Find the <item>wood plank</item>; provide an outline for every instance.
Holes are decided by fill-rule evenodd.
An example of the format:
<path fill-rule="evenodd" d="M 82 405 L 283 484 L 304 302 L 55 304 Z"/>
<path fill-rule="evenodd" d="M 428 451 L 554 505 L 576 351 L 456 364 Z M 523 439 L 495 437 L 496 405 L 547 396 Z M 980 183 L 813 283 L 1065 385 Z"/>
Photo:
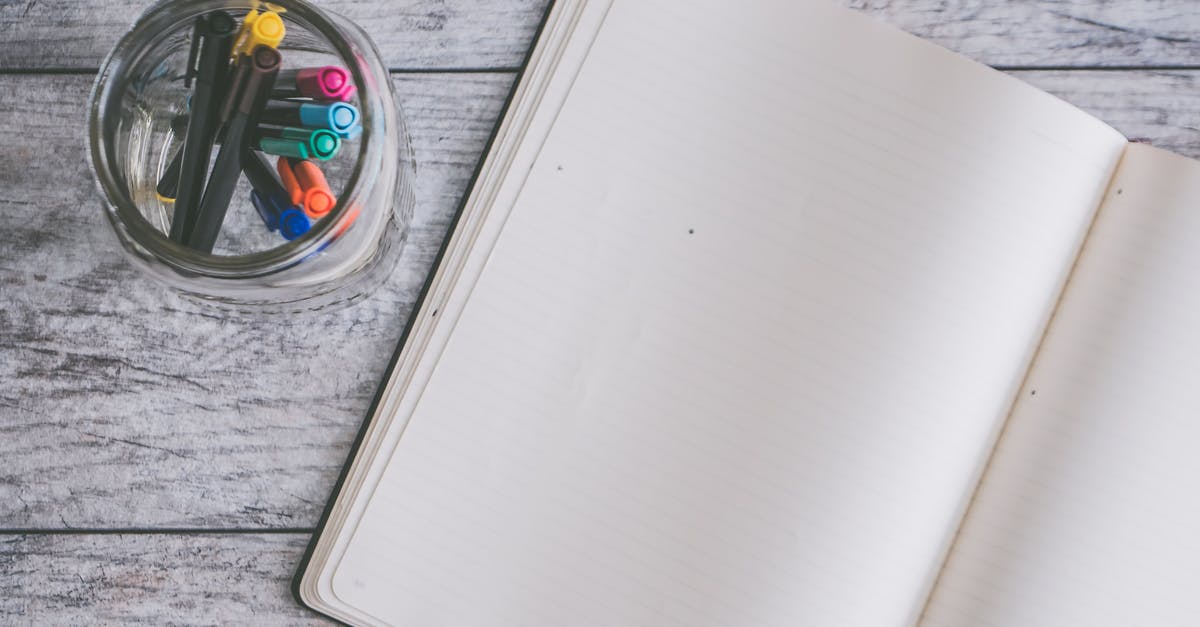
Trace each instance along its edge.
<path fill-rule="evenodd" d="M 375 42 L 389 68 L 505 68 L 518 65 L 529 45 L 548 0 L 458 0 L 449 4 L 443 0 L 403 0 L 391 2 L 361 2 L 353 0 L 317 0 L 317 7 L 345 16 L 363 27 Z M 0 39 L 6 43 L 0 50 L 0 69 L 41 68 L 72 68 L 95 69 L 122 34 L 128 30 L 137 16 L 154 3 L 150 0 L 110 0 L 82 3 L 56 3 L 29 0 L 0 2 Z"/>
<path fill-rule="evenodd" d="M 314 525 L 441 238 L 510 83 L 511 76 L 433 75 L 397 79 L 417 142 L 419 210 L 413 238 L 399 271 L 376 296 L 350 309 L 293 320 L 226 319 L 171 295 L 139 275 L 124 261 L 102 215 L 82 149 L 83 106 L 90 80 L 84 76 L 0 76 L 0 130 L 21 139 L 0 155 L 0 229 L 9 239 L 0 255 L 0 460 L 0 524 L 8 528 L 207 527 L 308 527 Z M 1096 113 L 1131 135 L 1200 158 L 1198 72 L 1020 72 L 1019 76 Z"/>
<path fill-rule="evenodd" d="M 289 589 L 290 577 L 301 556 L 308 536 L 291 534 L 235 535 L 70 535 L 0 536 L 0 607 L 0 614 L 10 624 L 65 625 L 100 624 L 209 624 L 302 625 L 331 624 L 293 602 Z"/>
<path fill-rule="evenodd" d="M 1200 158 L 1200 89 L 1200 71 L 1157 71 L 1132 73 L 1104 71 L 1038 71 L 1034 72 L 1014 72 L 1016 76 L 1081 107 L 1086 111 L 1108 122 L 1134 141 L 1144 142 L 1195 158 Z"/>
<path fill-rule="evenodd" d="M 841 4 L 865 11 L 914 34 L 991 65 L 1052 67 L 1200 65 L 1200 14 L 1191 0 L 1122 0 L 1099 2 L 1092 0 L 1027 0 L 1016 2 L 997 2 L 992 0 L 835 0 Z"/>
<path fill-rule="evenodd" d="M 94 527 L 144 525 L 244 527 L 294 527 L 314 524 L 365 412 L 512 81 L 512 75 L 441 75 L 398 78 L 396 84 L 410 123 L 418 164 L 418 212 L 399 270 L 375 296 L 347 310 L 283 318 L 226 317 L 174 295 L 138 274 L 125 260 L 103 214 L 82 150 L 89 76 L 0 76 L 0 132 L 20 140 L 0 154 L 0 227 L 8 243 L 0 248 L 0 455 L 0 527 Z"/>
<path fill-rule="evenodd" d="M 996 2 L 992 0 L 835 0 L 986 63 L 1003 66 L 1151 66 L 1200 64 L 1200 15 L 1191 0 L 1031 0 L 1023 2 Z M 362 25 L 373 38 L 389 66 L 399 68 L 495 68 L 516 66 L 524 55 L 547 0 L 462 0 L 451 4 L 440 0 L 405 0 L 391 3 L 324 0 L 318 6 L 343 14 Z M 30 1 L 0 3 L 0 38 L 7 43 L 0 51 L 0 69 L 57 68 L 94 68 L 141 10 L 150 4 L 145 0 L 109 0 L 87 3 L 50 3 Z"/>

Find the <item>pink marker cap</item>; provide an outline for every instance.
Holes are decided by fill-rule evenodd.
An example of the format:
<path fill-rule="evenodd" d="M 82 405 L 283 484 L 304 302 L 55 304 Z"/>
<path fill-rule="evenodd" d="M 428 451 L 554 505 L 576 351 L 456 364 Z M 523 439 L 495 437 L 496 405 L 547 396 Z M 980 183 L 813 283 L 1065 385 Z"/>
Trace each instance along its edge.
<path fill-rule="evenodd" d="M 324 66 L 315 68 L 305 68 L 297 71 L 295 81 L 297 87 L 301 92 L 316 98 L 340 101 L 347 101 L 355 92 L 355 88 L 346 69 L 335 66 Z"/>

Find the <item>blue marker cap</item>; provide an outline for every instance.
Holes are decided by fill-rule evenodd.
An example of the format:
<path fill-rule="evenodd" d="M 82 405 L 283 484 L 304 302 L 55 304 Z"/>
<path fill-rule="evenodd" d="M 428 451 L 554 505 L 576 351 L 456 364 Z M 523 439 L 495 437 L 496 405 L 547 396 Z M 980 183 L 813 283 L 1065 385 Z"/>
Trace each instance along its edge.
<path fill-rule="evenodd" d="M 291 241 L 299 237 L 308 232 L 311 227 L 311 223 L 307 215 L 302 211 L 295 207 L 290 207 L 282 212 L 280 216 L 279 229 L 280 234 L 287 240 Z"/>
<path fill-rule="evenodd" d="M 251 200 L 256 210 L 269 230 L 278 232 L 288 241 L 294 240 L 309 231 L 311 227 L 311 222 L 307 215 L 298 207 L 290 205 L 289 199 L 272 194 L 264 195 L 256 190 L 251 190 Z"/>
<path fill-rule="evenodd" d="M 352 105 L 340 103 L 320 104 L 304 103 L 299 106 L 298 114 L 302 125 L 309 128 L 326 128 L 332 131 L 344 139 L 349 139 L 357 135 L 361 130 L 359 123 L 359 111 Z"/>

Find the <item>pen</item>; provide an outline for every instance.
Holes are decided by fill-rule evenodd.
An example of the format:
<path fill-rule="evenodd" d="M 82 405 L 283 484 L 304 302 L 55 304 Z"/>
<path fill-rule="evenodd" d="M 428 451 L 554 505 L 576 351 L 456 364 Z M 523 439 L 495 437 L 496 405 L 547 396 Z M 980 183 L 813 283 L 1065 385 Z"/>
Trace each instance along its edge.
<path fill-rule="evenodd" d="M 291 241 L 308 231 L 311 225 L 309 219 L 300 208 L 291 202 L 290 194 L 279 180 L 267 160 L 259 151 L 249 151 L 242 168 L 253 189 L 251 195 L 252 203 L 269 230 L 278 230 L 285 239 Z"/>
<path fill-rule="evenodd" d="M 261 118 L 262 122 L 283 126 L 315 128 L 323 128 L 332 131 L 342 139 L 354 139 L 361 131 L 358 109 L 352 105 L 340 102 L 328 103 L 320 103 L 291 100 L 270 100 Z"/>
<path fill-rule="evenodd" d="M 248 134 L 264 107 L 281 62 L 281 57 L 278 51 L 266 45 L 258 45 L 250 56 L 241 58 L 238 63 L 239 89 L 230 92 L 227 102 L 237 103 L 224 109 L 232 109 L 232 114 L 225 126 L 222 145 L 196 215 L 195 225 L 185 243 L 196 250 L 207 253 L 212 251 L 241 170 L 244 154 L 248 149 Z"/>
<path fill-rule="evenodd" d="M 156 186 L 156 195 L 161 202 L 167 203 L 171 203 L 175 202 L 182 165 L 183 151 L 181 147 L 176 153 L 165 169 Z"/>
<path fill-rule="evenodd" d="M 217 10 L 196 19 L 185 80 L 188 87 L 194 77 L 196 84 L 190 103 L 194 114 L 189 121 L 181 154 L 174 208 L 169 237 L 178 242 L 185 241 L 194 219 L 194 209 L 200 202 L 217 127 L 216 106 L 224 94 L 223 88 L 228 74 L 228 62 L 237 25 L 227 12 Z"/>
<path fill-rule="evenodd" d="M 322 66 L 281 71 L 277 80 L 273 95 L 274 98 L 288 98 L 305 97 L 323 100 L 349 101 L 356 91 L 349 74 L 345 69 L 335 66 Z"/>
<path fill-rule="evenodd" d="M 340 140 L 332 131 L 325 129 L 307 129 L 259 124 L 251 133 L 251 146 L 270 154 L 301 159 L 314 158 L 320 160 L 328 160 L 335 155 L 340 146 Z"/>

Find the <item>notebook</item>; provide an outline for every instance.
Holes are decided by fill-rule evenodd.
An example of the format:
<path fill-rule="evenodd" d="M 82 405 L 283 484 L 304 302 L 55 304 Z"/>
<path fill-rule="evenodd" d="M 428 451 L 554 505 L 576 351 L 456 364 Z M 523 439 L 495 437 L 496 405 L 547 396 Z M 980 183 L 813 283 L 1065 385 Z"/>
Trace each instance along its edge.
<path fill-rule="evenodd" d="M 361 625 L 779 625 L 894 626 L 1186 625 L 1200 615 L 1200 457 L 1200 316 L 1200 164 L 1126 139 L 1098 120 L 1026 84 L 845 9 L 795 0 L 559 0 L 553 4 L 294 582 L 300 602 L 330 618 Z"/>

